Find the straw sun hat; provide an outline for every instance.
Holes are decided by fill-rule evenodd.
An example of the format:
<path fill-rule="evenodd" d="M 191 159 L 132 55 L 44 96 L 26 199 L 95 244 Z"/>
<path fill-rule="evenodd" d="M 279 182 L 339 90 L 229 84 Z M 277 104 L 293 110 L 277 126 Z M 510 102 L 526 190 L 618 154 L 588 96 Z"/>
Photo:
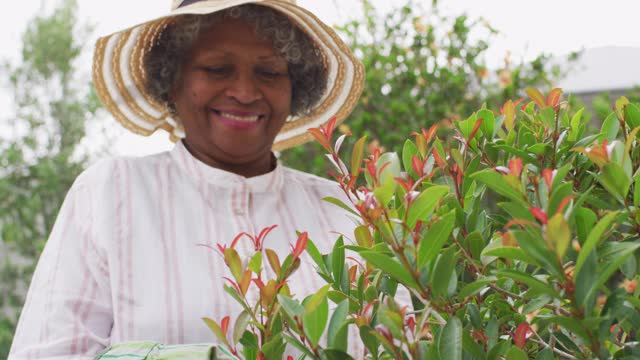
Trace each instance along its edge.
<path fill-rule="evenodd" d="M 327 87 L 319 102 L 308 115 L 289 118 L 275 139 L 274 150 L 282 150 L 311 140 L 311 136 L 307 133 L 307 129 L 325 124 L 333 117 L 337 117 L 337 123 L 342 122 L 354 108 L 362 90 L 364 78 L 364 68 L 332 29 L 307 10 L 295 4 L 295 0 L 173 0 L 171 12 L 167 15 L 101 38 L 97 41 L 94 56 L 93 74 L 94 84 L 101 100 L 106 107 L 121 124 L 134 133 L 147 136 L 162 128 L 170 133 L 172 141 L 176 141 L 184 136 L 184 131 L 178 119 L 172 118 L 165 104 L 159 103 L 145 91 L 145 73 L 143 63 L 144 54 L 150 49 L 166 26 L 171 23 L 174 16 L 186 14 L 208 14 L 243 4 L 252 3 L 270 7 L 284 14 L 313 40 L 322 53 L 328 70 Z"/>

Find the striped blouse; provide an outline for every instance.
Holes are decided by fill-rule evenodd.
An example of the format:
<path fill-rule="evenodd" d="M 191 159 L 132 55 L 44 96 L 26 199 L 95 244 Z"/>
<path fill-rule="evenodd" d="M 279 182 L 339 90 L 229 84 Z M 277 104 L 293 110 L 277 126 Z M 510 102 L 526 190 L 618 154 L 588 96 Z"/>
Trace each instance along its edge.
<path fill-rule="evenodd" d="M 247 178 L 210 167 L 194 158 L 179 142 L 172 151 L 141 158 L 121 158 L 102 161 L 81 174 L 70 189 L 36 269 L 21 316 L 9 359 L 90 359 L 106 347 L 115 344 L 134 341 L 153 341 L 166 344 L 212 343 L 217 340 L 201 318 L 208 317 L 218 320 L 229 314 L 234 320 L 241 309 L 222 290 L 227 271 L 220 254 L 197 244 L 228 244 L 240 232 L 256 234 L 265 227 L 277 225 L 265 241 L 265 247 L 274 249 L 283 260 L 297 238 L 296 231 L 306 231 L 322 252 L 329 252 L 339 232 L 350 238 L 355 224 L 343 210 L 320 199 L 325 196 L 344 197 L 336 183 L 278 165 L 274 171 L 257 177 Z M 324 285 L 305 254 L 303 264 L 288 284 L 299 300 Z M 236 248 L 245 258 L 252 249 L 248 240 L 239 242 Z"/>

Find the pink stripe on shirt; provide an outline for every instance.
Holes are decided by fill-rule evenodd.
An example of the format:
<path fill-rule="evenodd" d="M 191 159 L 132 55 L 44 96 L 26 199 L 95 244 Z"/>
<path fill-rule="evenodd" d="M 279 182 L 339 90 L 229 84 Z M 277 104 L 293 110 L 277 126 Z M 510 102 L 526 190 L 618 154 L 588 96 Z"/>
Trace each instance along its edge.
<path fill-rule="evenodd" d="M 184 343 L 184 304 L 181 280 L 181 274 L 178 262 L 180 259 L 175 255 L 179 254 L 178 249 L 178 238 L 176 230 L 176 210 L 173 197 L 177 195 L 173 186 L 173 176 L 175 176 L 170 167 L 167 167 L 167 185 L 169 220 L 168 218 L 170 243 L 172 247 L 173 257 L 173 271 L 175 283 L 175 288 L 174 293 L 176 297 L 176 307 L 178 336 L 177 343 Z M 179 214 L 182 216 L 185 214 Z"/>
<path fill-rule="evenodd" d="M 164 283 L 163 287 L 165 290 L 165 304 L 166 302 L 165 312 L 167 321 L 164 325 L 166 330 L 166 337 L 169 342 L 175 343 L 175 341 L 173 333 L 174 321 L 172 309 L 173 307 L 173 303 L 171 291 L 172 288 L 170 272 L 171 272 L 170 263 L 171 255 L 170 257 L 167 239 L 167 227 L 168 217 L 167 213 L 168 209 L 165 203 L 165 196 L 168 196 L 168 192 L 163 183 L 168 180 L 161 171 L 160 164 L 156 164 L 156 177 L 158 184 L 157 192 L 159 201 L 158 207 L 160 212 L 160 219 L 159 219 L 162 230 L 160 234 L 161 238 L 163 258 Z"/>

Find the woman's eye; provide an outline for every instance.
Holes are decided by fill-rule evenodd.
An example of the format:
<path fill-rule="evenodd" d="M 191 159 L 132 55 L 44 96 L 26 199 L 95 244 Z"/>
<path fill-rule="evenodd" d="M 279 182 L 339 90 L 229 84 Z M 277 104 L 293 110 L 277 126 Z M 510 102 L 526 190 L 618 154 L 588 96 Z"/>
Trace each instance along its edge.
<path fill-rule="evenodd" d="M 222 75 L 227 73 L 230 69 L 230 67 L 226 66 L 206 66 L 208 67 L 204 67 L 204 70 L 209 73 L 211 74 L 218 75 Z"/>
<path fill-rule="evenodd" d="M 258 69 L 257 71 L 259 75 L 264 77 L 266 78 L 273 79 L 278 77 L 282 74 L 281 73 L 275 70 L 269 69 Z"/>

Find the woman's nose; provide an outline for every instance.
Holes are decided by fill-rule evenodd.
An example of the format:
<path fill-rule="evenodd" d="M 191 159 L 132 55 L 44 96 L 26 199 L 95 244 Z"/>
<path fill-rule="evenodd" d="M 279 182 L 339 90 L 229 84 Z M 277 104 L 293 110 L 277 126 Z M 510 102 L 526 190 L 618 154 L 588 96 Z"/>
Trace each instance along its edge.
<path fill-rule="evenodd" d="M 240 73 L 233 77 L 225 91 L 225 95 L 233 98 L 240 103 L 248 104 L 256 101 L 262 98 L 262 94 L 257 84 L 257 80 L 253 74 L 246 74 Z"/>

